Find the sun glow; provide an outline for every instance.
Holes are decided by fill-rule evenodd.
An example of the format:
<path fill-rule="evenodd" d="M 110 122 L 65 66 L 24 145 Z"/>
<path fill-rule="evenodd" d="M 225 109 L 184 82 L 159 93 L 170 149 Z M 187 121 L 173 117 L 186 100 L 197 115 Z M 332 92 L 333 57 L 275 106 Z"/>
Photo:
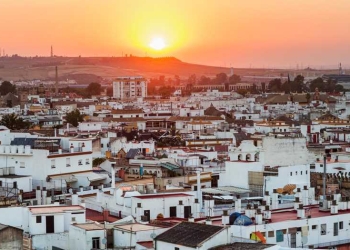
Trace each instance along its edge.
<path fill-rule="evenodd" d="M 155 50 L 161 50 L 165 48 L 166 46 L 163 38 L 159 37 L 155 38 L 154 37 L 149 45 L 149 46 Z"/>

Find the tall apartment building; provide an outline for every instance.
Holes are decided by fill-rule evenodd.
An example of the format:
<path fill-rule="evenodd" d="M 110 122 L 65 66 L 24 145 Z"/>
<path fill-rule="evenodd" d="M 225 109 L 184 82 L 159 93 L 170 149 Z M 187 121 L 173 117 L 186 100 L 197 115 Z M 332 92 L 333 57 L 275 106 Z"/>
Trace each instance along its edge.
<path fill-rule="evenodd" d="M 140 76 L 133 76 L 129 77 L 117 77 L 113 83 L 113 97 L 119 99 L 127 99 L 141 97 L 146 97 L 147 95 L 147 83 L 146 79 Z"/>

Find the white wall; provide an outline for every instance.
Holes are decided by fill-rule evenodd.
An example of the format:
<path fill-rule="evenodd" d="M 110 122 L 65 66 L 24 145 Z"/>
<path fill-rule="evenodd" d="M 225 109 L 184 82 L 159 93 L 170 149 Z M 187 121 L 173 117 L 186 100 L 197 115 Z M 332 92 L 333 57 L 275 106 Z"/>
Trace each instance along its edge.
<path fill-rule="evenodd" d="M 40 214 L 36 215 L 30 214 L 29 217 L 29 233 L 33 235 L 40 234 L 46 234 L 46 216 L 54 216 L 54 233 L 61 233 L 65 231 L 64 228 L 64 215 L 63 213 L 59 214 L 55 213 L 57 214 L 46 214 L 42 215 Z M 36 216 L 41 216 L 41 223 L 36 223 Z"/>
<path fill-rule="evenodd" d="M 69 249 L 69 236 L 68 232 L 64 232 L 66 233 L 50 234 L 45 234 L 32 236 L 32 245 L 33 249 L 52 249 L 53 246 L 63 249 Z"/>
<path fill-rule="evenodd" d="M 231 162 L 227 161 L 226 163 L 225 161 L 225 172 L 221 173 L 218 182 L 218 186 L 234 186 L 249 189 L 248 175 L 249 171 L 254 171 L 259 172 L 263 171 L 263 165 L 259 162 Z"/>
<path fill-rule="evenodd" d="M 144 210 L 150 210 L 150 218 L 154 220 L 157 216 L 157 215 L 161 213 L 166 218 L 170 217 L 170 213 L 169 208 L 175 206 L 177 207 L 177 215 L 179 218 L 180 214 L 179 201 L 182 200 L 184 206 L 191 206 L 191 213 L 193 213 L 195 208 L 194 201 L 195 197 L 194 196 L 172 197 L 166 197 L 164 198 L 161 196 L 157 198 L 145 199 L 141 199 L 134 197 L 130 198 L 132 199 L 132 203 L 131 208 L 132 215 L 136 217 L 137 215 L 136 211 L 137 203 L 141 203 L 142 208 L 142 212 L 141 215 L 144 215 Z"/>
<path fill-rule="evenodd" d="M 11 226 L 20 228 L 24 230 L 24 232 L 28 232 L 29 227 L 28 226 L 28 208 L 26 207 L 7 207 L 5 208 L 0 208 L 0 223 L 3 224 Z"/>
<path fill-rule="evenodd" d="M 307 243 L 303 246 L 313 245 L 316 249 L 318 244 L 335 241 L 342 240 L 348 240 L 350 236 L 350 227 L 349 222 L 350 218 L 350 214 L 342 214 L 327 216 L 318 217 L 306 219 L 296 219 L 296 212 L 295 214 L 295 220 L 288 220 L 280 222 L 271 223 L 264 225 L 241 226 L 233 225 L 231 227 L 231 233 L 236 237 L 250 238 L 250 234 L 255 231 L 266 232 L 266 236 L 267 244 L 277 244 L 283 247 L 288 247 L 290 243 L 290 234 L 284 234 L 284 242 L 276 242 L 276 230 L 280 230 L 285 229 L 305 226 L 309 226 L 307 237 Z M 342 220 L 344 228 L 339 230 L 338 236 L 333 236 L 333 228 L 335 222 L 339 223 Z M 320 235 L 321 226 L 320 225 L 326 223 L 327 225 L 326 235 Z M 301 232 L 298 232 L 296 236 L 297 238 L 297 242 L 296 247 L 302 247 L 301 240 Z M 275 231 L 275 237 L 268 237 L 268 231 Z M 317 225 L 317 229 L 312 229 L 312 225 Z M 311 214 L 312 217 L 312 211 Z M 273 220 L 273 214 L 272 217 Z"/>

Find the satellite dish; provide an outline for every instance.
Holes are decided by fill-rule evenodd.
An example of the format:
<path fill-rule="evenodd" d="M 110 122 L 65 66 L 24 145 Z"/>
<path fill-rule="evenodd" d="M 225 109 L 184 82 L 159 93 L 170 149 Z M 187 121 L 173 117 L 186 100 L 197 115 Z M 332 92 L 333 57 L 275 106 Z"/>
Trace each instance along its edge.
<path fill-rule="evenodd" d="M 150 236 L 153 240 L 157 235 L 153 232 Z"/>
<path fill-rule="evenodd" d="M 105 244 L 107 243 L 107 239 L 105 238 L 102 239 L 102 244 L 106 245 Z"/>

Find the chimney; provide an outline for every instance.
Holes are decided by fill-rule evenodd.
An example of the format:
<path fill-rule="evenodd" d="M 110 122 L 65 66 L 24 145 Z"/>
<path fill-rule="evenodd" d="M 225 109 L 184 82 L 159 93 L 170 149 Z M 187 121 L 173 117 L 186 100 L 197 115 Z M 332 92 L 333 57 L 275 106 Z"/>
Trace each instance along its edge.
<path fill-rule="evenodd" d="M 104 210 L 103 208 L 103 219 L 104 221 L 108 221 L 109 211 L 106 207 Z"/>
<path fill-rule="evenodd" d="M 265 191 L 265 193 L 263 199 L 265 202 L 266 200 L 267 205 L 270 205 L 271 202 L 270 199 L 269 191 Z"/>
<path fill-rule="evenodd" d="M 223 210 L 222 219 L 222 225 L 228 225 L 229 223 L 229 218 L 228 211 L 227 210 Z"/>
<path fill-rule="evenodd" d="M 347 202 L 346 197 L 341 197 L 341 202 L 339 204 L 339 208 L 338 206 L 339 210 L 347 210 Z"/>
<path fill-rule="evenodd" d="M 295 197 L 294 205 L 294 209 L 297 210 L 299 208 L 299 204 L 302 204 L 299 197 Z"/>
<path fill-rule="evenodd" d="M 298 187 L 295 195 L 294 197 L 296 197 L 294 198 L 299 197 L 301 199 L 302 198 L 301 195 L 301 189 L 299 188 Z"/>
<path fill-rule="evenodd" d="M 258 209 L 255 217 L 255 222 L 256 224 L 261 225 L 263 222 L 263 217 L 262 213 L 260 209 Z"/>
<path fill-rule="evenodd" d="M 102 201 L 102 192 L 104 192 L 100 189 L 98 189 L 96 195 L 96 202 L 98 202 L 98 203 Z"/>
<path fill-rule="evenodd" d="M 268 206 L 266 206 L 264 211 L 263 212 L 263 219 L 268 220 L 272 219 L 271 218 L 271 214 L 270 207 Z"/>
<path fill-rule="evenodd" d="M 74 147 L 72 143 L 71 144 L 70 149 L 70 153 L 74 153 Z"/>
<path fill-rule="evenodd" d="M 267 201 L 262 200 L 261 205 L 260 204 L 259 209 L 261 209 L 261 211 L 264 211 L 265 210 L 266 202 Z"/>
<path fill-rule="evenodd" d="M 137 203 L 136 212 L 136 217 L 137 221 L 141 221 L 142 211 L 143 213 L 142 205 L 141 203 Z"/>
<path fill-rule="evenodd" d="M 251 204 L 247 204 L 245 211 L 245 215 L 250 218 L 254 216 L 254 212 L 252 212 L 252 210 L 255 211 L 252 209 L 252 205 Z"/>
<path fill-rule="evenodd" d="M 58 152 L 58 154 L 62 154 L 62 149 L 59 145 Z"/>
<path fill-rule="evenodd" d="M 200 212 L 200 206 L 199 201 L 196 197 L 195 202 L 195 215 L 194 213 L 195 217 L 194 215 L 195 218 L 200 218 L 201 217 L 200 214 L 201 210 Z"/>
<path fill-rule="evenodd" d="M 115 184 L 115 170 L 113 164 L 111 166 L 111 193 L 114 194 Z"/>
<path fill-rule="evenodd" d="M 42 194 L 42 205 L 46 205 L 47 199 L 47 192 L 46 187 L 43 187 Z"/>
<path fill-rule="evenodd" d="M 82 150 L 81 148 L 82 152 L 84 152 L 86 151 L 85 143 L 83 141 L 82 146 Z"/>
<path fill-rule="evenodd" d="M 21 203 L 22 203 L 23 199 L 23 190 L 21 190 L 23 189 L 19 190 L 18 198 L 18 202 Z"/>
<path fill-rule="evenodd" d="M 332 215 L 337 214 L 338 214 L 338 208 L 337 201 L 336 200 L 332 200 L 331 209 L 331 213 Z"/>
<path fill-rule="evenodd" d="M 40 202 L 42 202 L 41 191 L 40 186 L 37 186 L 36 191 L 36 196 L 37 204 L 39 205 L 43 204 Z"/>
<path fill-rule="evenodd" d="M 209 216 L 208 216 L 205 222 L 206 225 L 212 225 L 212 222 Z"/>
<path fill-rule="evenodd" d="M 179 216 L 180 218 L 184 218 L 184 208 L 183 201 L 181 200 L 179 200 L 179 205 L 178 203 L 179 211 Z"/>
<path fill-rule="evenodd" d="M 235 212 L 241 213 L 241 199 L 240 195 L 236 195 L 235 206 Z"/>
<path fill-rule="evenodd" d="M 308 187 L 306 186 L 304 186 L 302 192 L 302 202 L 304 206 L 309 205 L 309 194 Z"/>
<path fill-rule="evenodd" d="M 311 201 L 313 202 L 315 199 L 315 188 L 313 187 L 309 187 L 309 192 L 308 196 Z"/>
<path fill-rule="evenodd" d="M 188 222 L 195 222 L 194 217 L 193 218 L 192 213 L 188 219 Z"/>
<path fill-rule="evenodd" d="M 277 189 L 273 189 L 272 198 L 272 203 L 271 205 L 272 209 L 278 209 L 278 196 Z"/>
<path fill-rule="evenodd" d="M 305 217 L 305 210 L 303 206 L 303 204 L 299 204 L 297 211 L 297 218 L 300 219 L 304 219 Z"/>
<path fill-rule="evenodd" d="M 78 195 L 76 191 L 77 190 L 74 190 L 72 196 L 71 194 L 72 205 L 79 205 L 78 199 Z"/>

